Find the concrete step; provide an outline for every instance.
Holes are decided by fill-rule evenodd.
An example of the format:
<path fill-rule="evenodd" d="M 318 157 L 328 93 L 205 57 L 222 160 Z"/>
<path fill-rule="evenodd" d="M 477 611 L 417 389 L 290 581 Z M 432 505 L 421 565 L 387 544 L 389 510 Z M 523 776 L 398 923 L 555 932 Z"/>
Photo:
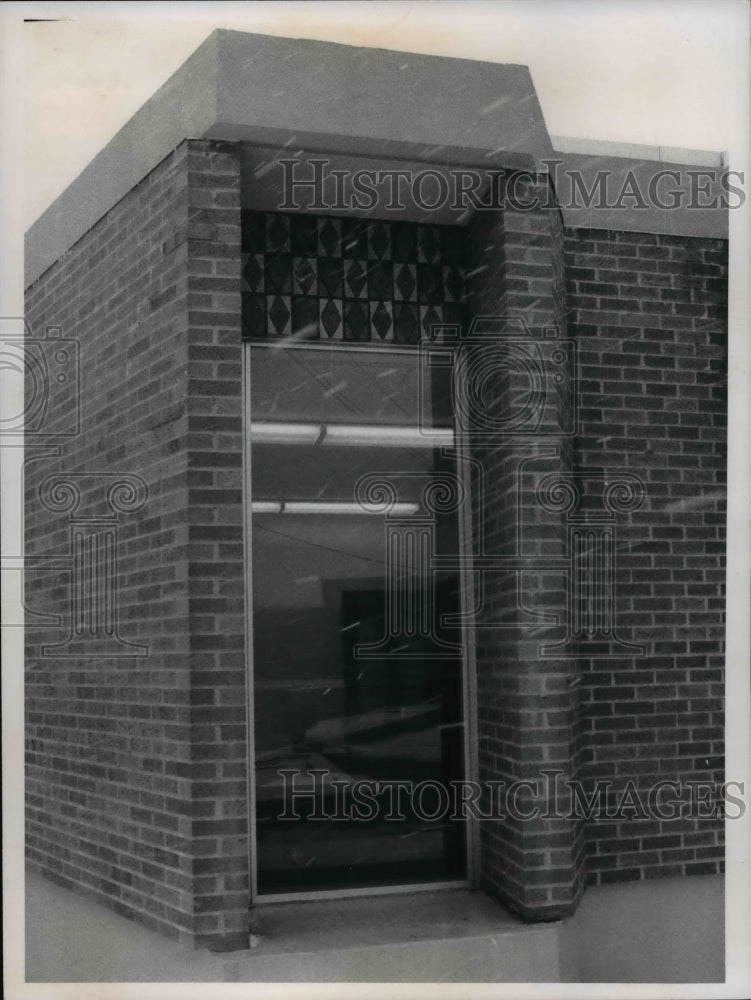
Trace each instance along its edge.
<path fill-rule="evenodd" d="M 224 979 L 229 982 L 310 981 L 337 982 L 527 982 L 556 981 L 559 977 L 559 924 L 525 925 L 484 894 L 467 890 L 443 890 L 434 892 L 264 905 L 254 908 L 253 949 L 224 957 Z"/>

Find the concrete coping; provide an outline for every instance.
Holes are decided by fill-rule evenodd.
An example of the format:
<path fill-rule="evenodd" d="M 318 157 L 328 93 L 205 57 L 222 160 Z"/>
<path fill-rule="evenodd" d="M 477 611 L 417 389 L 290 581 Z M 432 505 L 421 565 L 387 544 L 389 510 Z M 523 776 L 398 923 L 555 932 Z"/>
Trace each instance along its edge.
<path fill-rule="evenodd" d="M 618 142 L 583 138 L 550 136 L 554 149 L 558 153 L 605 157 L 678 164 L 689 166 L 721 167 L 726 165 L 726 157 L 724 152 L 700 150 L 679 147 L 659 146 L 626 142 Z"/>
<path fill-rule="evenodd" d="M 528 67 L 351 46 L 217 29 L 117 134 L 31 227 L 26 236 L 26 285 L 30 285 L 177 146 L 187 138 L 203 138 L 269 146 L 282 151 L 298 148 L 308 154 L 319 151 L 360 158 L 386 157 L 421 163 L 470 165 L 487 170 L 536 170 L 560 156 L 564 177 L 580 176 L 588 192 L 605 169 L 612 173 L 616 202 L 630 171 L 646 194 L 644 208 L 624 197 L 619 204 L 577 205 L 558 194 L 566 225 L 725 238 L 727 234 L 727 192 L 722 154 L 562 138 L 551 143 Z M 674 167 L 679 177 L 674 186 L 684 192 L 670 210 L 655 204 L 649 188 L 657 164 Z M 705 204 L 691 211 L 692 168 L 715 171 L 703 184 Z"/>

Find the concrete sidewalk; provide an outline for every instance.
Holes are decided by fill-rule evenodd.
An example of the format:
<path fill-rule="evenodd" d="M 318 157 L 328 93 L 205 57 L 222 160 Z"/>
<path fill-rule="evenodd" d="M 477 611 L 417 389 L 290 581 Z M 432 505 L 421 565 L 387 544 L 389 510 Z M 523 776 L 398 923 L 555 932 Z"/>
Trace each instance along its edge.
<path fill-rule="evenodd" d="M 216 982 L 222 980 L 222 957 L 203 950 L 194 950 L 138 925 L 90 899 L 52 883 L 34 871 L 26 869 L 26 982 Z"/>
<path fill-rule="evenodd" d="M 601 886 L 587 890 L 575 917 L 558 923 L 524 925 L 483 893 L 462 890 L 367 897 L 258 907 L 254 912 L 257 948 L 224 954 L 192 949 L 145 928 L 29 870 L 26 877 L 26 981 L 30 983 L 289 982 L 573 982 L 712 983 L 724 981 L 724 879 L 719 876 L 700 876 Z"/>
<path fill-rule="evenodd" d="M 258 907 L 255 918 L 257 948 L 219 955 L 186 947 L 115 914 L 102 905 L 52 883 L 33 871 L 27 872 L 26 907 L 26 982 L 546 982 L 560 979 L 560 924 L 526 925 L 482 893 L 460 890 L 415 893 L 402 896 L 378 896 Z"/>

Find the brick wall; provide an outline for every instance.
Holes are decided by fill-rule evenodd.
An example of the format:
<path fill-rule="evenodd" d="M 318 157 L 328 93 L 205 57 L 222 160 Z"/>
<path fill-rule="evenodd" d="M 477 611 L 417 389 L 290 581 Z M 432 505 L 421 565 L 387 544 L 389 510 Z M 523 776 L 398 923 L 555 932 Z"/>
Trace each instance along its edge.
<path fill-rule="evenodd" d="M 658 780 L 722 782 L 724 778 L 723 737 L 723 657 L 724 611 L 727 244 L 718 240 L 577 229 L 566 232 L 566 270 L 571 331 L 579 343 L 581 431 L 576 450 L 577 465 L 635 472 L 646 485 L 643 507 L 618 519 L 617 621 L 621 638 L 643 645 L 645 656 L 604 660 L 582 659 L 584 775 L 591 793 L 598 779 L 613 781 L 610 801 L 614 807 L 631 780 L 641 796 Z M 716 872 L 722 868 L 722 820 L 686 817 L 663 821 L 626 811 L 627 818 L 587 823 L 587 870 L 591 883 L 666 875 Z"/>
<path fill-rule="evenodd" d="M 34 450 L 34 438 L 27 441 L 26 514 L 27 555 L 64 560 L 62 568 L 40 566 L 27 573 L 27 607 L 61 615 L 61 629 L 30 628 L 27 667 L 27 741 L 28 857 L 52 880 L 87 891 L 117 911 L 171 935 L 221 947 L 246 942 L 248 884 L 242 532 L 239 164 L 232 147 L 188 140 L 163 161 L 28 290 L 27 319 L 34 337 L 55 325 L 80 345 L 80 430 L 53 453 Z M 71 587 L 71 545 L 82 523 L 88 533 L 109 532 L 109 556 L 99 556 L 84 539 L 79 572 Z M 116 590 L 120 643 L 104 621 L 104 598 L 92 591 L 108 574 Z M 45 430 L 59 431 L 66 417 L 53 396 Z M 76 622 L 84 628 L 76 643 L 59 646 Z M 87 560 L 100 558 L 97 580 Z"/>
<path fill-rule="evenodd" d="M 565 617 L 565 579 L 547 566 L 550 559 L 564 556 L 566 531 L 561 517 L 542 511 L 534 493 L 543 476 L 566 475 L 572 468 L 571 438 L 565 432 L 568 403 L 550 392 L 551 410 L 538 428 L 522 421 L 488 437 L 470 432 L 472 456 L 482 471 L 482 486 L 475 482 L 475 555 L 481 543 L 485 556 L 518 558 L 521 571 L 488 572 L 476 640 L 480 781 L 513 784 L 527 780 L 539 791 L 529 795 L 521 813 L 538 812 L 529 818 L 505 811 L 505 818 L 481 822 L 483 884 L 527 920 L 553 920 L 573 911 L 583 887 L 583 823 L 555 815 L 544 795 L 544 771 L 558 771 L 564 779 L 576 780 L 579 770 L 579 705 L 575 659 L 540 658 L 540 644 L 559 632 L 535 616 L 547 613 Z M 507 361 L 527 349 L 547 355 L 549 342 L 564 343 L 567 334 L 565 288 L 562 278 L 563 227 L 559 211 L 545 208 L 549 197 L 544 183 L 537 187 L 517 179 L 514 190 L 520 203 L 538 203 L 539 207 L 525 212 L 507 204 L 502 213 L 481 214 L 471 223 L 468 241 L 468 315 L 502 317 L 497 339 L 488 341 L 488 351 L 500 350 L 490 378 L 496 380 L 493 395 L 500 416 L 514 397 Z M 560 371 L 565 380 L 573 377 L 573 357 L 569 356 Z M 504 349 L 504 338 L 517 337 L 520 347 Z M 529 388 L 522 376 L 519 388 L 522 394 Z M 513 324 L 521 319 L 526 328 L 516 329 Z"/>
<path fill-rule="evenodd" d="M 61 444 L 40 435 L 27 447 L 27 555 L 62 565 L 30 564 L 28 572 L 27 752 L 28 854 L 32 864 L 62 884 L 81 888 L 117 910 L 163 932 L 214 947 L 244 947 L 248 924 L 248 849 L 242 462 L 241 292 L 267 295 L 240 282 L 254 249 L 241 247 L 239 161 L 233 145 L 190 140 L 158 166 L 29 289 L 27 320 L 35 337 L 53 325 L 80 345 L 81 429 Z M 507 212 L 473 219 L 467 268 L 469 313 L 523 317 L 533 340 L 552 328 L 578 343 L 561 373 L 578 381 L 579 437 L 564 434 L 567 404 L 561 400 L 549 435 L 473 444 L 472 457 L 487 479 L 474 520 L 490 554 L 528 559 L 524 573 L 502 572 L 489 579 L 481 621 L 563 609 L 566 574 L 540 568 L 539 557 L 562 561 L 567 545 L 564 518 L 541 511 L 535 489 L 545 475 L 569 476 L 579 468 L 632 473 L 646 484 L 645 503 L 618 518 L 617 624 L 620 638 L 645 645 L 645 657 L 539 657 L 540 643 L 562 631 L 519 621 L 477 635 L 480 778 L 534 781 L 545 768 L 588 784 L 615 777 L 614 796 L 631 781 L 642 790 L 660 779 L 721 779 L 725 416 L 725 243 L 718 241 L 578 230 L 564 233 L 558 211 Z M 482 823 L 483 884 L 527 919 L 553 919 L 574 909 L 585 877 L 599 881 L 717 870 L 722 862 L 719 819 L 646 820 L 588 821 L 545 817 Z M 119 636 L 93 620 L 93 536 L 116 570 Z M 58 431 L 70 416 L 54 393 L 45 428 Z M 79 538 L 83 589 L 71 588 L 72 548 Z M 33 611 L 59 614 L 61 627 L 41 629 Z M 66 638 L 76 621 L 92 635 Z M 498 399 L 509 388 L 499 372 Z"/>

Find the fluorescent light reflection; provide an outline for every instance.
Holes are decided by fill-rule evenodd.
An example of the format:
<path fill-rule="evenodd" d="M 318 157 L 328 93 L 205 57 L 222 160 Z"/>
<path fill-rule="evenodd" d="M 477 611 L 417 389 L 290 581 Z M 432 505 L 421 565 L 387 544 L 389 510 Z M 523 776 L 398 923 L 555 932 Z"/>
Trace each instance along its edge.
<path fill-rule="evenodd" d="M 267 422 L 259 423 L 251 422 L 251 440 L 264 443 L 315 444 L 321 433 L 322 429 L 319 425 L 302 423 L 287 423 Z"/>
<path fill-rule="evenodd" d="M 420 448 L 433 448 L 443 445 L 451 446 L 455 442 L 452 429 L 421 429 L 413 427 L 365 425 L 351 425 L 338 424 L 325 426 L 326 433 L 322 444 L 347 445 L 365 444 L 373 446 L 388 446 Z"/>
<path fill-rule="evenodd" d="M 278 514 L 282 512 L 283 504 L 279 501 L 253 501 L 251 504 L 251 512 L 257 514 Z"/>
<path fill-rule="evenodd" d="M 382 510 L 369 510 L 354 502 L 328 501 L 252 501 L 251 506 L 251 512 L 255 514 L 296 514 L 300 515 L 313 514 L 336 515 L 362 515 L 383 514 Z M 387 510 L 389 515 L 411 515 L 417 513 L 419 509 L 419 504 L 412 502 L 397 502 Z"/>
<path fill-rule="evenodd" d="M 251 440 L 257 443 L 318 444 L 327 445 L 361 445 L 394 447 L 431 448 L 454 445 L 454 434 L 452 428 L 420 428 L 412 426 L 345 424 L 329 424 L 281 423 L 264 421 L 250 423 Z"/>

